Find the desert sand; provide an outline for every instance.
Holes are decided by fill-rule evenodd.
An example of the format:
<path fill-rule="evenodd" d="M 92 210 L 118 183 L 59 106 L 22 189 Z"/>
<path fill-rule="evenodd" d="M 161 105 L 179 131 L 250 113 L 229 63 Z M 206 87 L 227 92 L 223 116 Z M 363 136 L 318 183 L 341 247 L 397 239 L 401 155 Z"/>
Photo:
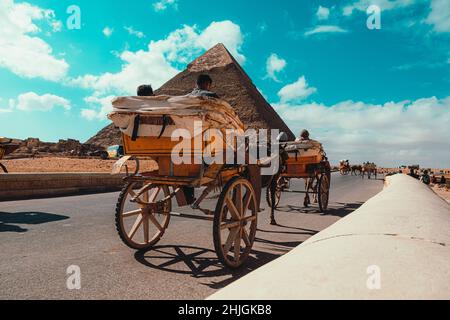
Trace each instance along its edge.
<path fill-rule="evenodd" d="M 107 173 L 111 172 L 112 167 L 116 160 L 86 159 L 69 158 L 59 157 L 46 157 L 42 158 L 31 158 L 8 160 L 2 160 L 2 162 L 7 168 L 10 173 L 51 173 L 49 172 L 57 173 L 68 172 L 72 173 L 76 172 Z M 140 168 L 150 171 L 154 170 L 156 168 L 156 164 L 152 161 L 143 161 Z M 134 169 L 134 162 L 129 161 L 129 168 L 130 171 Z"/>

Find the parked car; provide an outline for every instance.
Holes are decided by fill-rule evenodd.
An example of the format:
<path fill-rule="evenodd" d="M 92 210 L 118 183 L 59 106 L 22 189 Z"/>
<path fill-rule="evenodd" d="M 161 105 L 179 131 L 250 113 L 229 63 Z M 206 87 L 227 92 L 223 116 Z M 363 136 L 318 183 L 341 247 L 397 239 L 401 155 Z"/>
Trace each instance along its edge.
<path fill-rule="evenodd" d="M 87 156 L 92 157 L 99 157 L 103 160 L 107 160 L 108 158 L 108 152 L 103 150 L 97 150 L 95 151 L 88 151 L 86 154 Z"/>
<path fill-rule="evenodd" d="M 107 153 L 109 158 L 120 158 L 124 155 L 124 151 L 123 146 L 119 145 L 114 145 L 107 148 Z"/>

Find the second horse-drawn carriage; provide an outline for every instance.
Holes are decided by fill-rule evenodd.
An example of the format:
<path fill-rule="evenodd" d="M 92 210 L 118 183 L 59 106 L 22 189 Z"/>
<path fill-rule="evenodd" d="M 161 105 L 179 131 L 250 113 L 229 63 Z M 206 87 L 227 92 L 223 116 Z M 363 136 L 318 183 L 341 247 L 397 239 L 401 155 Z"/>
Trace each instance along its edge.
<path fill-rule="evenodd" d="M 375 163 L 367 162 L 365 162 L 362 166 L 362 168 L 361 175 L 363 179 L 366 174 L 369 180 L 373 176 L 374 176 L 376 180 L 378 172 L 378 171 L 377 167 Z"/>
<path fill-rule="evenodd" d="M 289 192 L 305 194 L 303 205 L 307 208 L 311 203 L 310 195 L 312 195 L 314 202 L 318 203 L 320 213 L 323 213 L 327 210 L 328 206 L 331 177 L 331 167 L 325 152 L 320 143 L 312 140 L 305 141 L 289 142 L 279 141 L 280 151 L 280 170 L 272 179 L 266 193 L 266 199 L 268 204 L 271 208 L 271 224 L 276 225 L 275 214 L 275 210 L 279 203 L 283 192 Z M 291 190 L 290 185 L 291 179 L 304 179 L 304 190 Z"/>
<path fill-rule="evenodd" d="M 348 175 L 351 171 L 352 168 L 351 167 L 349 163 L 349 160 L 341 160 L 339 164 L 339 171 L 341 175 Z"/>

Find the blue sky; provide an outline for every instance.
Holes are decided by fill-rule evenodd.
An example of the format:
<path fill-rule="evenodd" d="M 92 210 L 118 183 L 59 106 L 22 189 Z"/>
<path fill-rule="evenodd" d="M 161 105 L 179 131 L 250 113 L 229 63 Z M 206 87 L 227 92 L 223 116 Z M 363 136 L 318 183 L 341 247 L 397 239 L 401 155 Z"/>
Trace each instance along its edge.
<path fill-rule="evenodd" d="M 332 160 L 347 158 L 356 161 L 372 160 L 384 165 L 397 165 L 417 162 L 427 166 L 450 166 L 450 2 L 446 0 L 364 0 L 330 1 L 323 0 L 247 1 L 136 0 L 130 1 L 52 1 L 46 0 L 24 1 L 0 0 L 0 135 L 18 138 L 37 137 L 49 141 L 65 138 L 75 138 L 84 141 L 110 122 L 105 118 L 111 97 L 132 94 L 136 85 L 149 82 L 156 88 L 184 68 L 188 62 L 218 42 L 223 42 L 241 63 L 256 85 L 295 133 L 306 126 L 314 137 L 322 141 Z M 368 15 L 365 10 L 371 5 L 377 5 L 381 11 L 381 29 L 370 30 L 367 26 Z M 70 5 L 79 6 L 81 15 L 81 29 L 69 30 L 66 22 L 70 15 L 66 11 Z"/>

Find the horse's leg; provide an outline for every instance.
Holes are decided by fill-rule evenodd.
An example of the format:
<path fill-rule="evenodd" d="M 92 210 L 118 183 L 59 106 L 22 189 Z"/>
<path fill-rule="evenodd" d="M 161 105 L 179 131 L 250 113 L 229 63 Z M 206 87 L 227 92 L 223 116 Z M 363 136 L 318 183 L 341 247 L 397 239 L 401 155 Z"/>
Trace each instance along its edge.
<path fill-rule="evenodd" d="M 317 193 L 318 189 L 319 179 L 320 178 L 317 177 L 313 178 L 313 184 L 315 180 L 316 183 L 313 186 L 312 190 L 314 194 L 314 203 L 318 203 L 318 191 Z"/>
<path fill-rule="evenodd" d="M 276 225 L 277 223 L 275 219 L 275 206 L 276 196 L 277 182 L 272 182 L 269 186 L 270 189 L 271 187 L 271 201 L 272 205 L 271 205 L 270 224 L 272 225 Z M 276 176 L 274 180 L 277 181 Z"/>
<path fill-rule="evenodd" d="M 309 203 L 310 205 L 309 190 L 309 178 L 305 178 L 305 190 L 306 192 L 304 200 L 304 207 L 308 207 Z"/>

